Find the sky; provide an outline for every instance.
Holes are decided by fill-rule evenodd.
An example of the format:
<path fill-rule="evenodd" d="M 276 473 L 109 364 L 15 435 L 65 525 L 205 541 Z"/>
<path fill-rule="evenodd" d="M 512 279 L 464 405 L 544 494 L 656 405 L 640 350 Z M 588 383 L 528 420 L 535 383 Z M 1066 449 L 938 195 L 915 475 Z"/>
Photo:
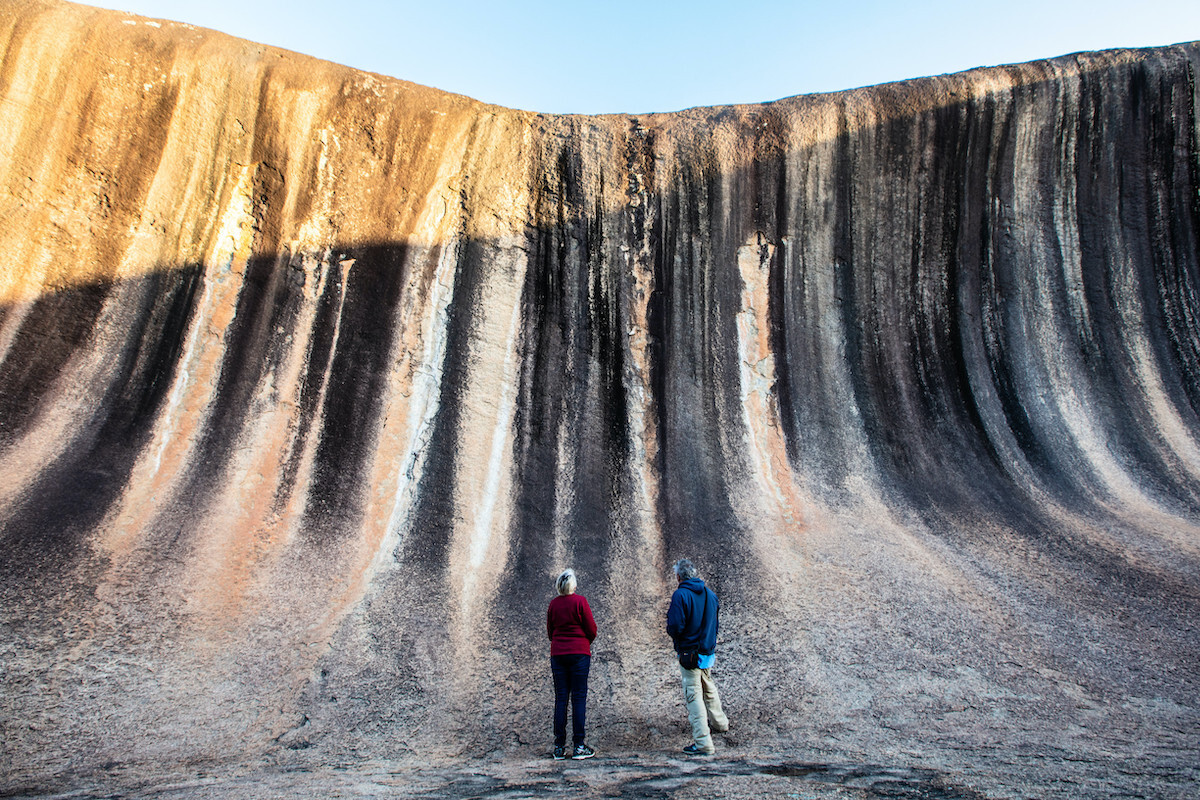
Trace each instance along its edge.
<path fill-rule="evenodd" d="M 422 0 L 109 0 L 90 4 L 211 28 L 236 36 L 514 108 L 550 113 L 644 113 L 732 103 L 759 103 L 799 94 L 831 91 L 1099 49 L 1158 46 L 1200 39 L 1200 0 L 1036 0 L 899 2 L 878 0 L 730 0 L 726 2 L 659 0 Z"/>

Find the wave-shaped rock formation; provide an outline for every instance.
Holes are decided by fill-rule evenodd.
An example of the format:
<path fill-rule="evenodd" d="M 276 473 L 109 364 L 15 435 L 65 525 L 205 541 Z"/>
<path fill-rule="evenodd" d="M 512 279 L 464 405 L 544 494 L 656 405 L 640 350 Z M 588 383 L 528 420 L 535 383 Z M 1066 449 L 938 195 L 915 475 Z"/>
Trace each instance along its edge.
<path fill-rule="evenodd" d="M 937 769 L 987 794 L 1088 797 L 1119 790 L 1178 798 L 1195 788 L 1200 689 L 1200 123 L 1197 113 L 1200 44 L 1079 55 L 832 94 L 660 115 L 553 116 L 506 109 L 190 27 L 47 0 L 9 0 L 0 7 L 0 660 L 4 790 L 57 788 L 90 775 L 253 759 L 332 764 L 493 752 L 534 759 L 548 753 L 550 696 L 543 614 L 557 570 L 574 565 L 600 625 L 592 676 L 591 743 L 609 756 L 674 751 L 686 741 L 676 673 L 662 625 L 674 558 L 693 557 L 724 599 L 718 673 L 735 726 L 721 752 Z"/>

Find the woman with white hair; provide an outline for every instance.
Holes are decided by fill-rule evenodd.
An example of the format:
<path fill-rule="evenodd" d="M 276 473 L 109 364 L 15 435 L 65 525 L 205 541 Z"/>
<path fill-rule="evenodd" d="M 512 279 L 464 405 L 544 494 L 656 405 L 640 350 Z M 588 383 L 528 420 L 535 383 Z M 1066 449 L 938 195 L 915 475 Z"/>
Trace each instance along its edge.
<path fill-rule="evenodd" d="M 553 726 L 555 740 L 553 758 L 560 760 L 569 756 L 573 759 L 593 758 L 595 751 L 585 743 L 587 684 L 591 658 L 591 643 L 597 635 L 597 628 L 589 605 L 583 596 L 575 594 L 578 583 L 573 569 L 565 569 L 555 581 L 557 596 L 551 600 L 547 613 L 547 631 L 551 644 L 551 665 L 555 694 Z M 566 746 L 566 723 L 568 699 L 572 708 L 573 734 L 573 746 L 569 751 Z"/>

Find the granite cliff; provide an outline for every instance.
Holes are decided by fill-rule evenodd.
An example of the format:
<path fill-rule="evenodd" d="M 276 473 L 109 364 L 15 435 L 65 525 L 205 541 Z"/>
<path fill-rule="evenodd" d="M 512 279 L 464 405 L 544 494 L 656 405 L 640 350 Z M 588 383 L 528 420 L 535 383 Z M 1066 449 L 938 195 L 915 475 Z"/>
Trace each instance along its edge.
<path fill-rule="evenodd" d="M 290 764 L 544 754 L 550 721 L 543 613 L 558 569 L 574 565 L 601 627 L 592 679 L 592 743 L 609 755 L 675 749 L 687 740 L 663 620 L 673 558 L 692 557 L 724 600 L 718 672 L 734 724 L 724 752 L 930 767 L 988 794 L 1107 798 L 1115 790 L 1182 798 L 1195 785 L 1200 706 L 1200 190 L 1199 44 L 1078 55 L 779 102 L 640 116 L 565 117 L 510 110 L 194 28 L 49 0 L 0 3 L 0 769 L 2 792 L 49 791 L 100 773 L 264 759 Z"/>

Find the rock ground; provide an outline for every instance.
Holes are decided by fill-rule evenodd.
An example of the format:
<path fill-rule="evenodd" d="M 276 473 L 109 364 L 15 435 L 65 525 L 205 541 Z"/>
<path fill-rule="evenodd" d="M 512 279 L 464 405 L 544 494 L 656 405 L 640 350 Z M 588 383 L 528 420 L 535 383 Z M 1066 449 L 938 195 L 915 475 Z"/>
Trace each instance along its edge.
<path fill-rule="evenodd" d="M 1043 763 L 1045 784 L 1008 783 L 1003 775 L 955 775 L 924 767 L 819 762 L 721 752 L 705 760 L 653 752 L 649 753 L 602 753 L 592 760 L 555 762 L 542 754 L 504 754 L 435 763 L 374 760 L 345 765 L 229 766 L 142 777 L 117 769 L 107 776 L 81 779 L 67 791 L 8 790 L 5 797 L 47 800 L 119 797 L 144 799 L 245 800 L 268 797 L 282 800 L 318 797 L 347 798 L 421 797 L 454 799 L 497 798 L 603 797 L 660 800 L 674 798 L 836 800 L 994 800 L 1041 797 L 1084 798 L 1193 798 L 1197 776 L 1195 766 L 1170 773 L 1140 772 L 1136 767 L 1114 763 L 1084 779 L 1067 761 Z M 1028 767 L 1010 765 L 1027 775 Z"/>

